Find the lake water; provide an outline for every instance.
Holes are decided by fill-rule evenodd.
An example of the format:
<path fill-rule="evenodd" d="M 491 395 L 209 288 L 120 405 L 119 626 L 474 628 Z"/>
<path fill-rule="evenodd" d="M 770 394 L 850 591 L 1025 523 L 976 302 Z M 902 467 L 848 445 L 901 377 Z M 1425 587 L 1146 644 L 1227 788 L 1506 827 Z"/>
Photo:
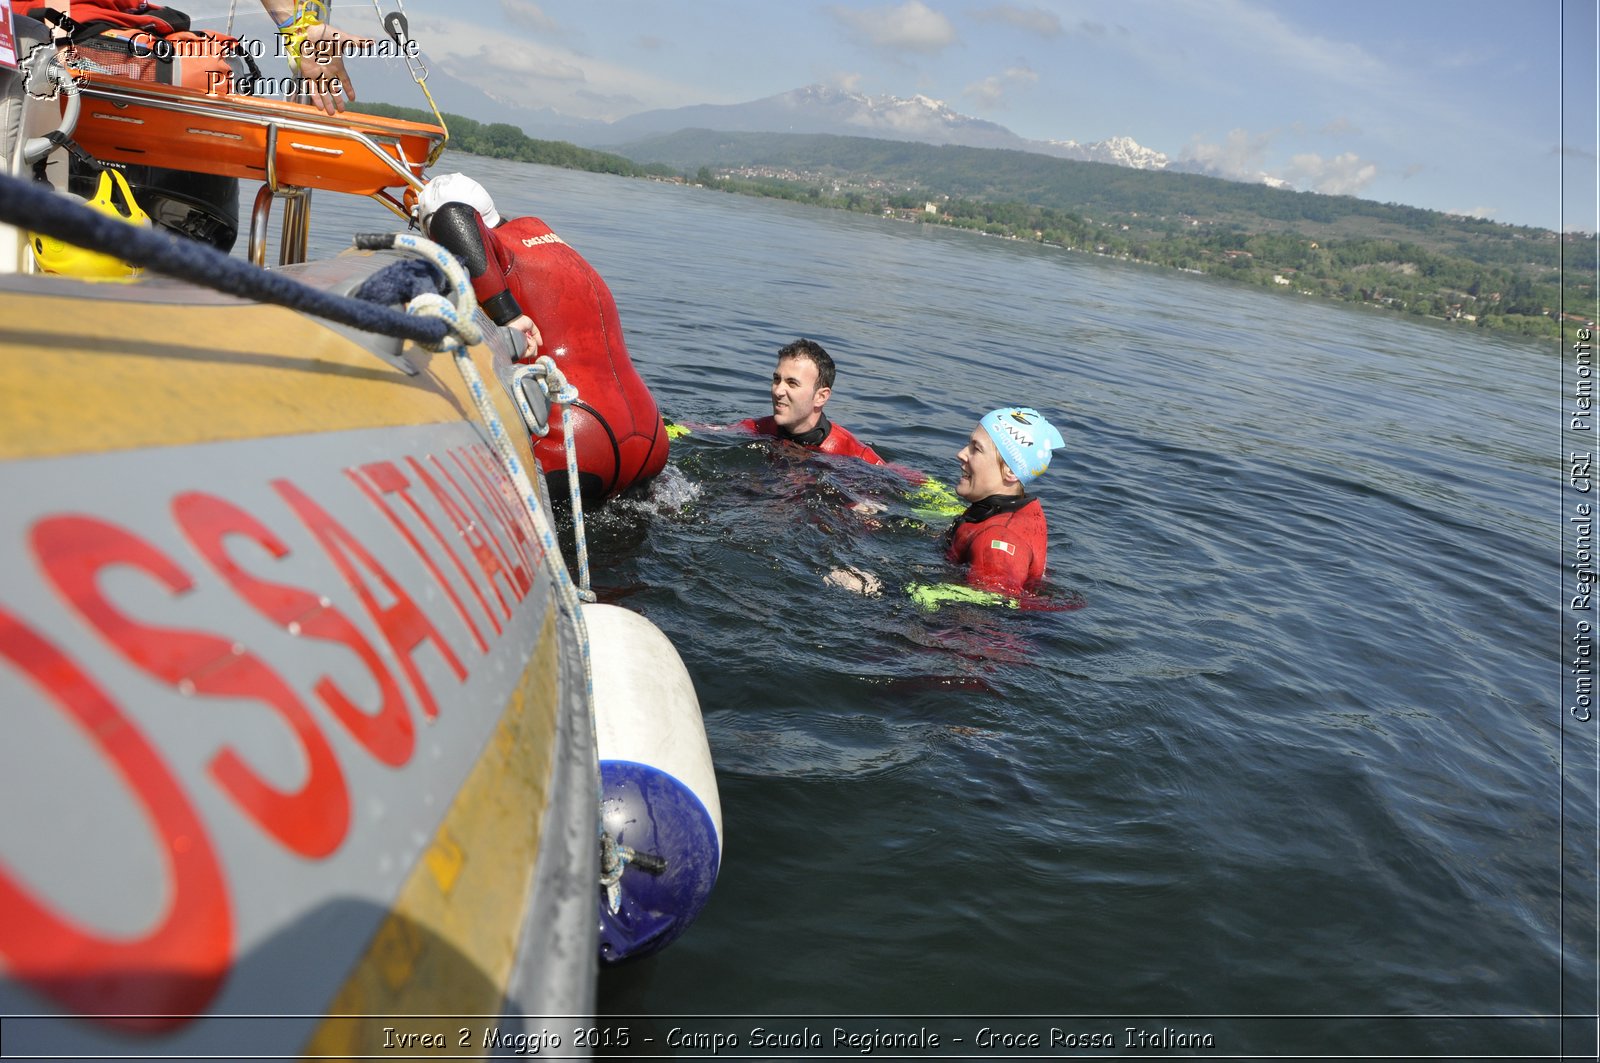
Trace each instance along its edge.
<path fill-rule="evenodd" d="M 1559 349 L 1018 243 L 694 189 L 457 156 L 511 215 L 537 213 L 598 267 L 616 294 L 632 357 L 668 415 L 714 426 L 768 412 L 766 385 L 777 347 L 803 334 L 824 343 L 841 370 L 828 413 L 890 458 L 954 482 L 954 454 L 982 412 L 1024 402 L 1050 415 L 1068 441 L 1036 488 L 1051 523 L 1046 596 L 1077 608 L 1032 613 L 964 607 L 923 614 L 903 594 L 908 581 L 951 578 L 936 549 L 945 522 L 919 523 L 894 475 L 856 463 L 802 458 L 704 427 L 674 444 L 670 467 L 644 500 L 614 505 L 590 522 L 597 594 L 645 614 L 673 638 L 697 686 L 721 787 L 727 857 L 699 923 L 661 956 L 605 974 L 598 1004 L 632 1052 L 705 1055 L 683 1032 L 720 1031 L 740 1038 L 722 1056 L 861 1054 L 831 1045 L 832 1030 L 935 1030 L 943 1053 L 991 1059 L 1032 1049 L 979 1044 L 980 1029 L 1058 1035 L 1056 1052 L 1370 1057 L 1593 1053 L 1594 1022 L 1563 1027 L 1558 1015 L 1595 1011 L 1595 724 L 1577 724 L 1562 710 L 1562 356 Z M 869 600 L 822 583 L 842 563 L 877 572 L 888 593 Z M 391 228 L 375 206 L 328 195 L 316 208 L 335 231 L 359 216 Z M 823 1047 L 762 1051 L 751 1029 L 814 1030 Z M 858 496 L 890 505 L 876 528 L 847 508 Z"/>

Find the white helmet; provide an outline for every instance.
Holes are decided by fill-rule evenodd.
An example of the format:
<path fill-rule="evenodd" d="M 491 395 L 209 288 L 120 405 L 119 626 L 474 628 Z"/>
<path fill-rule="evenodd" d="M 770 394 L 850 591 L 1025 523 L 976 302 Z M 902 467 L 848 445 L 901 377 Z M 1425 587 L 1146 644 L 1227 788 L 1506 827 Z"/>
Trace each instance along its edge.
<path fill-rule="evenodd" d="M 418 198 L 420 219 L 425 226 L 435 211 L 448 202 L 461 202 L 475 209 L 490 228 L 499 226 L 501 219 L 488 192 L 475 180 L 461 173 L 446 173 L 431 179 L 423 188 Z"/>

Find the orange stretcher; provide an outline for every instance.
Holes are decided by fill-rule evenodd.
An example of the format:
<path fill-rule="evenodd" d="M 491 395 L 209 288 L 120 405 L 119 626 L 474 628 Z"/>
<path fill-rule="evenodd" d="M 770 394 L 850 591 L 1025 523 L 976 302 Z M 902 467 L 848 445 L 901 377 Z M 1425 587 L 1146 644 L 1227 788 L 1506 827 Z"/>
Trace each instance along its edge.
<path fill-rule="evenodd" d="M 447 136 L 442 127 L 349 112 L 332 117 L 312 105 L 241 95 L 219 95 L 177 85 L 158 84 L 80 72 L 81 111 L 73 137 L 87 152 L 105 161 L 151 165 L 266 182 L 269 187 L 299 186 L 370 196 L 390 187 L 419 186 L 424 169 L 435 160 Z"/>

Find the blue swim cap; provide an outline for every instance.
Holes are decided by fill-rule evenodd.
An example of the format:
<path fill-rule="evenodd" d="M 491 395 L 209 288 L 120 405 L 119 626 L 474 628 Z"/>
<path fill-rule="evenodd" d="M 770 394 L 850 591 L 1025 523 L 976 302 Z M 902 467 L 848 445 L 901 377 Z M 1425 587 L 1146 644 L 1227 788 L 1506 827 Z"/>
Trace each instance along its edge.
<path fill-rule="evenodd" d="M 1003 460 L 1022 483 L 1028 484 L 1046 471 L 1053 449 L 1064 447 L 1065 443 L 1059 432 L 1038 412 L 1030 408 L 1013 406 L 995 410 L 985 415 L 980 422 L 995 444 Z"/>

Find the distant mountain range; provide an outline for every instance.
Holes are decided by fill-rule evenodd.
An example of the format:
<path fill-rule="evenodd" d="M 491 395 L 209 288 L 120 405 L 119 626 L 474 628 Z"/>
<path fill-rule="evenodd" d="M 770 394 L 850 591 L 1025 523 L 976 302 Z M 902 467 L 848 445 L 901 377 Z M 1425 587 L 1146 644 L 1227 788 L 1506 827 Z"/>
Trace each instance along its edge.
<path fill-rule="evenodd" d="M 891 95 L 873 96 L 813 85 L 742 104 L 694 106 L 645 112 L 612 123 L 586 147 L 615 147 L 693 127 L 725 132 L 824 134 L 970 147 L 1018 150 L 1055 157 L 1158 170 L 1173 166 L 1169 157 L 1123 136 L 1084 145 L 1072 140 L 1029 140 L 993 122 L 961 114 L 940 101 L 921 95 L 905 98 Z"/>
<path fill-rule="evenodd" d="M 1031 140 L 998 124 L 959 113 L 941 101 L 924 96 L 870 96 L 814 84 L 742 104 L 720 105 L 710 104 L 646 111 L 611 123 L 571 118 L 546 109 L 535 110 L 495 97 L 450 78 L 451 99 L 446 108 L 471 115 L 483 122 L 507 122 L 536 138 L 568 141 L 580 146 L 628 154 L 627 146 L 687 129 L 704 129 L 722 132 L 822 134 L 944 145 L 1015 150 L 1059 158 L 1103 163 L 1143 170 L 1164 170 L 1219 175 L 1201 165 L 1185 160 L 1175 160 L 1124 135 L 1086 144 L 1073 140 Z M 374 78 L 370 98 L 415 105 L 417 92 L 403 74 Z"/>

